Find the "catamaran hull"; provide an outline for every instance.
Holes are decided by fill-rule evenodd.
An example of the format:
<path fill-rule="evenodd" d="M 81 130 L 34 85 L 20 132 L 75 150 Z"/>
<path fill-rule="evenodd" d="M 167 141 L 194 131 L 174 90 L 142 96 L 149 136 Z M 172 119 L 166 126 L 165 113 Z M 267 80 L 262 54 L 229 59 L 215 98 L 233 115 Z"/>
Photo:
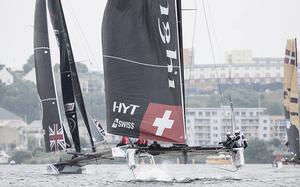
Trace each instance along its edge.
<path fill-rule="evenodd" d="M 73 165 L 57 164 L 49 164 L 46 166 L 46 170 L 47 174 L 82 174 L 82 167 L 78 165 Z"/>
<path fill-rule="evenodd" d="M 243 166 L 244 164 L 245 166 L 244 152 L 244 148 L 233 148 L 233 163 L 236 168 L 239 168 Z"/>

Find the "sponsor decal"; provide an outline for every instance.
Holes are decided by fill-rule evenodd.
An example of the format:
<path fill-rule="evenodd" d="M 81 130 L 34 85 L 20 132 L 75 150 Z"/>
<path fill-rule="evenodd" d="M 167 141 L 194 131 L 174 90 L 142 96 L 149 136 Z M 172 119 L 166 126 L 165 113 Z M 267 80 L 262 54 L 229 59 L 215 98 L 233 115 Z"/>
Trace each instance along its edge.
<path fill-rule="evenodd" d="M 113 112 L 116 112 L 126 114 L 134 115 L 136 111 L 136 109 L 140 107 L 140 106 L 132 104 L 127 105 L 127 104 L 120 102 L 119 103 L 115 101 L 114 100 L 113 107 Z"/>
<path fill-rule="evenodd" d="M 171 31 L 169 19 L 169 3 L 170 2 L 166 1 L 167 3 L 163 5 L 161 4 L 159 8 L 160 8 L 160 15 L 158 18 L 158 27 L 159 33 L 161 40 L 165 46 L 167 48 L 166 49 L 165 53 L 168 59 L 167 68 L 169 74 L 172 74 L 172 79 L 169 75 L 168 82 L 169 88 L 175 88 L 175 83 L 174 76 L 178 74 L 176 73 L 178 72 L 174 71 L 173 64 L 175 60 L 176 63 L 177 59 L 177 53 L 176 49 L 171 49 L 169 48 L 173 45 L 170 45 L 171 39 L 171 37 L 173 37 L 172 40 L 176 39 L 176 36 L 171 36 Z"/>
<path fill-rule="evenodd" d="M 130 129 L 134 129 L 135 126 L 133 122 L 124 121 L 117 118 L 116 118 L 112 124 L 112 128 L 121 128 Z"/>
<path fill-rule="evenodd" d="M 156 118 L 153 124 L 153 126 L 154 126 L 158 127 L 156 133 L 154 133 L 158 136 L 162 136 L 164 131 L 164 129 L 169 128 L 167 129 L 171 129 L 173 125 L 174 122 L 175 121 L 170 119 L 170 114 L 171 116 L 172 111 L 166 110 L 162 118 Z"/>
<path fill-rule="evenodd" d="M 181 106 L 167 105 L 162 104 L 150 103 L 143 117 L 140 127 L 140 131 L 139 138 L 144 139 L 149 139 L 153 140 L 170 142 L 177 143 L 185 143 L 183 116 L 182 108 Z"/>
<path fill-rule="evenodd" d="M 65 109 L 68 113 L 68 111 L 73 111 L 75 106 L 75 103 L 66 103 L 65 105 Z"/>

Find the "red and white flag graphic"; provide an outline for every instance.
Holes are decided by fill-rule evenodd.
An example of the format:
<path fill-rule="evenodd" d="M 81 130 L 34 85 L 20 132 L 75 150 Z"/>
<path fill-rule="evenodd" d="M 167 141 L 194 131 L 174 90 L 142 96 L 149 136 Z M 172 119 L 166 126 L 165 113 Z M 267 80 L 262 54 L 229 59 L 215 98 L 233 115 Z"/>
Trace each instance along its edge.
<path fill-rule="evenodd" d="M 139 138 L 145 139 L 177 143 L 185 143 L 184 125 L 183 120 L 183 114 L 182 107 L 180 106 L 165 105 L 161 104 L 150 103 L 144 115 L 142 122 L 140 126 L 140 133 Z"/>

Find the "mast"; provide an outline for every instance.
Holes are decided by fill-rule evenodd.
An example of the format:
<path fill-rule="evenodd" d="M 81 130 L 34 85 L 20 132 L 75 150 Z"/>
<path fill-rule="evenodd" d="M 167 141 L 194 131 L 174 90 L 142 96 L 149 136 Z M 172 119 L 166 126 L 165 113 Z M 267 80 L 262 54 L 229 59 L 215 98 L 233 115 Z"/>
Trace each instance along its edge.
<path fill-rule="evenodd" d="M 41 101 L 42 109 L 42 122 L 44 134 L 46 152 L 56 151 L 66 149 L 70 144 L 60 120 L 58 105 L 58 102 L 55 89 L 52 69 L 49 44 L 48 31 L 47 19 L 46 4 L 46 0 L 37 0 L 36 2 L 34 24 L 34 51 L 36 74 L 37 88 L 39 96 Z"/>
<path fill-rule="evenodd" d="M 181 83 L 183 107 L 184 125 L 185 128 L 184 128 L 186 131 L 186 116 L 185 93 L 184 70 L 184 65 L 183 48 L 183 37 L 182 20 L 182 7 L 181 0 L 177 0 L 177 10 L 178 28 L 178 37 L 180 53 L 180 57 L 181 75 Z M 184 133 L 186 137 L 186 132 L 184 132 Z"/>

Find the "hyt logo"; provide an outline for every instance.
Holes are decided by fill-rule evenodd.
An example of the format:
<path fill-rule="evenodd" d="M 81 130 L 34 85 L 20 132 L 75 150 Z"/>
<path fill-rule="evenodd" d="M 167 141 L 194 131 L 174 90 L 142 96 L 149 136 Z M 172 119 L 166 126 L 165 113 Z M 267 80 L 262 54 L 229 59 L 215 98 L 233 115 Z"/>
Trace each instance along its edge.
<path fill-rule="evenodd" d="M 156 135 L 158 136 L 162 136 L 164 131 L 166 128 L 171 129 L 173 125 L 174 121 L 175 120 L 171 120 L 170 118 L 172 111 L 166 110 L 162 118 L 156 118 L 153 124 L 153 126 L 154 126 L 158 127 L 156 131 Z"/>
<path fill-rule="evenodd" d="M 116 112 L 125 114 L 129 113 L 130 115 L 134 115 L 135 112 L 137 108 L 141 107 L 140 106 L 131 104 L 129 105 L 124 104 L 126 103 L 122 103 L 114 102 L 113 105 L 113 112 Z"/>

